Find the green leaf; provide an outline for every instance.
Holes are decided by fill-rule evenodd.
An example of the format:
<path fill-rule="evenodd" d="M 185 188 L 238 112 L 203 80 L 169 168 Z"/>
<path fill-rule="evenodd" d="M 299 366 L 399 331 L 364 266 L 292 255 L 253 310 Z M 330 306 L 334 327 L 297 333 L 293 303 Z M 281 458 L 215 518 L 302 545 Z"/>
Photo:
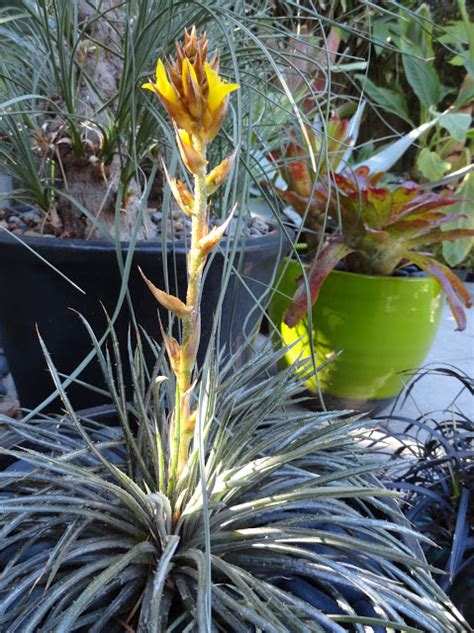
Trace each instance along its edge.
<path fill-rule="evenodd" d="M 439 43 L 455 46 L 457 49 L 463 44 L 468 44 L 469 40 L 469 34 L 470 32 L 474 38 L 474 23 L 470 23 L 467 30 L 464 20 L 457 20 L 443 26 L 445 33 L 438 38 Z"/>
<path fill-rule="evenodd" d="M 472 118 L 470 114 L 464 113 L 448 113 L 442 115 L 439 120 L 439 125 L 447 130 L 454 139 L 460 142 L 465 142 L 467 133 L 471 126 Z"/>
<path fill-rule="evenodd" d="M 428 5 L 424 2 L 414 13 L 401 8 L 400 17 L 400 31 L 403 49 L 403 42 L 406 42 L 418 49 L 420 57 L 427 58 L 434 58 L 432 31 L 433 33 L 433 20 Z"/>
<path fill-rule="evenodd" d="M 412 124 L 408 111 L 407 103 L 403 94 L 390 89 L 379 87 L 367 77 L 364 75 L 356 75 L 356 79 L 360 81 L 362 90 L 379 105 L 387 111 L 392 113 L 398 116 L 407 122 Z"/>
<path fill-rule="evenodd" d="M 432 62 L 423 57 L 422 51 L 417 47 L 405 42 L 402 46 L 404 53 L 402 59 L 404 69 L 407 80 L 422 105 L 428 109 L 438 104 L 441 98 L 441 84 L 437 73 Z"/>
<path fill-rule="evenodd" d="M 445 161 L 436 153 L 431 151 L 427 148 L 423 148 L 420 153 L 417 159 L 416 164 L 419 170 L 427 180 L 432 181 L 441 179 L 450 168 L 451 166 L 450 162 Z"/>
<path fill-rule="evenodd" d="M 441 227 L 446 231 L 455 228 L 459 228 L 474 229 L 474 172 L 470 172 L 464 179 L 461 185 L 456 193 L 463 199 L 452 207 L 453 215 L 457 216 L 457 220 L 445 228 Z M 462 238 L 454 242 L 444 242 L 442 250 L 444 259 L 451 266 L 456 266 L 466 258 L 474 245 L 474 238 L 469 237 L 467 238 Z"/>
<path fill-rule="evenodd" d="M 462 66 L 465 64 L 466 60 L 465 56 L 459 55 L 455 55 L 454 57 L 449 60 L 449 64 L 453 65 L 454 66 Z"/>

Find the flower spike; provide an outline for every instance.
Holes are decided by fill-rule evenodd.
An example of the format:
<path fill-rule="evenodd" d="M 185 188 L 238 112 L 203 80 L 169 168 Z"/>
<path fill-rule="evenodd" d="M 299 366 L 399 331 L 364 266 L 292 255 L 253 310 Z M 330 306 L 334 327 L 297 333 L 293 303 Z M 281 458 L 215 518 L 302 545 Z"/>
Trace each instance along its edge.
<path fill-rule="evenodd" d="M 198 36 L 195 26 L 189 31 L 185 31 L 184 42 L 176 44 L 176 58 L 164 64 L 160 59 L 157 64 L 155 82 L 148 82 L 142 87 L 155 93 L 170 116 L 175 129 L 177 145 L 186 168 L 194 175 L 194 196 L 183 182 L 171 177 L 163 164 L 163 170 L 175 199 L 180 207 L 192 220 L 191 248 L 187 254 L 187 293 L 185 302 L 158 289 L 142 274 L 149 288 L 159 303 L 183 320 L 182 339 L 180 343 L 166 335 L 162 328 L 163 339 L 176 380 L 176 397 L 171 418 L 169 444 L 171 448 L 168 487 L 169 494 L 173 493 L 180 478 L 185 472 L 195 421 L 194 395 L 196 362 L 200 342 L 201 320 L 200 310 L 204 268 L 209 254 L 221 239 L 230 223 L 235 209 L 223 224 L 209 231 L 208 195 L 221 185 L 229 173 L 235 156 L 235 152 L 207 174 L 207 146 L 217 134 L 222 126 L 230 94 L 238 88 L 238 84 L 226 83 L 219 75 L 219 53 L 207 62 L 208 44 L 206 36 Z M 175 516 L 179 519 L 179 510 L 183 496 L 177 495 Z"/>

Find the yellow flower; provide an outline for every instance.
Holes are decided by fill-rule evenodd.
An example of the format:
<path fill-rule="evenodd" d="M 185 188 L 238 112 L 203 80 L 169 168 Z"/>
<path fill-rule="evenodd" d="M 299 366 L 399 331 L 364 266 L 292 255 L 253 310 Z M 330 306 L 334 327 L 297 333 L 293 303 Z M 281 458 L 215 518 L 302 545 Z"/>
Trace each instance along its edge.
<path fill-rule="evenodd" d="M 155 93 L 158 97 L 170 116 L 179 127 L 186 129 L 192 128 L 193 122 L 184 106 L 181 97 L 177 92 L 173 84 L 169 81 L 165 67 L 161 59 L 158 59 L 156 70 L 156 78 L 154 83 L 148 82 L 143 84 L 142 87 Z"/>
<path fill-rule="evenodd" d="M 238 84 L 226 83 L 219 77 L 218 73 L 213 70 L 209 63 L 206 62 L 205 67 L 205 71 L 208 84 L 207 106 L 210 113 L 215 113 L 227 98 L 227 95 L 241 87 Z"/>
<path fill-rule="evenodd" d="M 177 127 L 205 144 L 209 143 L 217 134 L 222 124 L 227 107 L 229 94 L 238 89 L 239 85 L 225 82 L 218 74 L 219 59 L 216 54 L 210 62 L 206 62 L 208 42 L 205 37 L 197 37 L 194 26 L 190 34 L 185 32 L 185 45 L 177 44 L 177 58 L 165 65 L 160 58 L 157 63 L 155 83 L 147 82 L 142 87 L 155 93 L 158 97 Z"/>

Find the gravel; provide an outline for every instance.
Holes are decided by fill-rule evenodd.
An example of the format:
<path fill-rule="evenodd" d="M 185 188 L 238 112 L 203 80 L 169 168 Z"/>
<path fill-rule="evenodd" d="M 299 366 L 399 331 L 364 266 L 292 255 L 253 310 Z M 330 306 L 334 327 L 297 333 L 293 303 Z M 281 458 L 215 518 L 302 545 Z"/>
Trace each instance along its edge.
<path fill-rule="evenodd" d="M 162 236 L 163 229 L 166 231 L 167 238 L 171 241 L 183 241 L 191 236 L 191 218 L 187 217 L 180 210 L 176 210 L 165 216 L 162 211 L 151 211 L 151 217 L 157 228 L 157 237 Z M 237 232 L 239 236 L 246 238 L 253 237 L 262 237 L 272 231 L 272 225 L 257 217 L 248 217 L 240 220 L 240 227 L 238 218 L 232 219 L 226 231 L 225 235 L 232 238 Z M 209 223 L 211 229 L 215 227 L 223 224 L 224 220 L 212 214 Z"/>
<path fill-rule="evenodd" d="M 0 225 L 19 236 L 36 236 L 40 235 L 50 237 L 54 234 L 61 239 L 61 234 L 57 235 L 57 229 L 44 222 L 44 216 L 40 210 L 33 207 L 20 207 L 12 209 L 0 209 Z M 190 238 L 191 232 L 191 219 L 178 209 L 166 214 L 155 208 L 150 208 L 145 211 L 150 214 L 156 229 L 155 239 L 159 240 L 164 232 L 169 241 L 182 242 Z M 226 231 L 226 236 L 233 237 L 237 234 L 244 238 L 257 238 L 269 234 L 273 229 L 273 225 L 258 217 L 245 217 L 239 220 L 234 217 Z M 210 228 L 220 225 L 225 221 L 213 214 L 210 217 Z M 63 237 L 74 237 L 69 234 Z"/>

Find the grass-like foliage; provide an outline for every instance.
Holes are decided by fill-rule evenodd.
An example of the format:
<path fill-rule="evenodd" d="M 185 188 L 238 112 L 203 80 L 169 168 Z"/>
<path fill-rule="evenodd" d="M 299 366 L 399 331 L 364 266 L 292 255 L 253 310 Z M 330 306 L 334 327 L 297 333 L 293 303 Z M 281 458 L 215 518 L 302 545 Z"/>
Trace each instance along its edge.
<path fill-rule="evenodd" d="M 109 426 L 99 416 L 73 411 L 50 360 L 50 368 L 62 395 L 67 414 L 62 418 L 39 417 L 26 423 L 2 417 L 1 455 L 14 462 L 0 474 L 0 532 L 1 536 L 0 629 L 10 633 L 99 631 L 261 631 L 282 632 L 367 630 L 451 632 L 467 630 L 448 599 L 433 580 L 421 554 L 418 537 L 401 514 L 393 495 L 375 477 L 380 465 L 358 448 L 358 439 L 364 435 L 364 420 L 347 414 L 307 412 L 288 405 L 301 386 L 289 371 L 270 375 L 276 356 L 264 351 L 231 377 L 216 374 L 211 356 L 203 366 L 196 392 L 198 415 L 188 463 L 172 493 L 168 495 L 169 423 L 174 400 L 173 374 L 162 360 L 153 374 L 147 375 L 140 346 L 129 356 L 134 368 L 134 402 L 124 401 L 120 357 L 97 351 L 108 381 L 112 402 Z"/>
<path fill-rule="evenodd" d="M 474 507 L 472 501 L 474 486 L 474 421 L 468 410 L 463 411 L 456 397 L 444 410 L 427 412 L 415 419 L 391 415 L 386 421 L 389 429 L 392 420 L 402 428 L 394 435 L 401 446 L 392 457 L 404 457 L 403 463 L 392 471 L 389 486 L 403 493 L 404 508 L 407 516 L 433 542 L 425 544 L 424 548 L 429 561 L 444 571 L 435 577 L 441 586 L 473 621 L 472 601 L 469 596 L 473 585 L 472 570 L 474 566 Z M 420 370 L 403 395 L 406 399 L 419 381 L 429 376 L 441 376 L 448 380 L 458 382 L 460 391 L 474 394 L 474 380 L 448 365 Z"/>

